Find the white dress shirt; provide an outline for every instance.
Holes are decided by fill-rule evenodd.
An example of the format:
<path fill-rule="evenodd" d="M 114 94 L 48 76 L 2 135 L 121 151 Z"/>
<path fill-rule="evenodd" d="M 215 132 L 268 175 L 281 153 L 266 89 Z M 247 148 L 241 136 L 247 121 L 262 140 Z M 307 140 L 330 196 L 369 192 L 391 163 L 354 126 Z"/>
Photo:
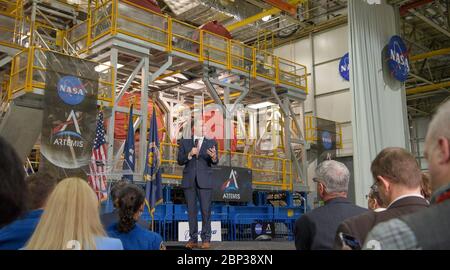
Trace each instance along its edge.
<path fill-rule="evenodd" d="M 195 146 L 195 140 L 198 140 L 198 146 L 197 144 L 198 154 L 199 154 L 201 147 L 201 146 L 203 142 L 204 137 L 203 136 L 199 137 L 201 136 L 194 136 L 193 142 L 194 144 L 194 148 Z M 191 160 L 192 158 L 192 156 L 189 152 L 188 156 L 188 160 Z"/>

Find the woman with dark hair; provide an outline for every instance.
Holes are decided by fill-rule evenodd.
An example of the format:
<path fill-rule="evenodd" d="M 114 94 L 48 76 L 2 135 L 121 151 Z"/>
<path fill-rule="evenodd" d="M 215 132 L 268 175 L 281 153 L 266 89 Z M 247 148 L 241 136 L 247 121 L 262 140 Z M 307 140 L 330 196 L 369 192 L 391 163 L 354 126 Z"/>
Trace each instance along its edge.
<path fill-rule="evenodd" d="M 20 159 L 12 146 L 0 137 L 0 228 L 14 221 L 26 211 L 27 195 L 27 186 L 25 180 L 24 168 Z"/>
<path fill-rule="evenodd" d="M 119 221 L 109 226 L 107 231 L 109 236 L 120 239 L 125 250 L 154 250 L 165 249 L 162 241 L 162 237 L 158 234 L 150 231 L 137 224 L 137 221 L 144 210 L 145 198 L 143 190 L 137 186 L 132 184 L 128 184 L 119 191 L 117 202 Z"/>

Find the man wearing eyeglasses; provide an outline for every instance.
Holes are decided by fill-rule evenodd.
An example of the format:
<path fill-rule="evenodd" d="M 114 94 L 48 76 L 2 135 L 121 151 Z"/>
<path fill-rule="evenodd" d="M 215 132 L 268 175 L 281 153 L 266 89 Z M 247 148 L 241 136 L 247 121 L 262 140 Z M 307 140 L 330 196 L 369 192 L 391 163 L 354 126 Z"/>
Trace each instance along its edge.
<path fill-rule="evenodd" d="M 427 160 L 431 183 L 431 188 L 433 192 L 431 199 L 431 206 L 427 208 L 409 215 L 402 216 L 379 224 L 370 232 L 363 246 L 364 249 L 414 250 L 450 250 L 450 232 L 449 228 L 450 222 L 450 118 L 450 101 L 448 101 L 440 106 L 429 125 L 425 141 L 425 149 L 424 153 Z"/>
<path fill-rule="evenodd" d="M 376 212 L 372 211 L 345 220 L 338 228 L 335 239 L 335 249 L 342 249 L 342 243 L 339 234 L 342 233 L 352 236 L 358 240 L 360 244 L 364 243 L 365 239 L 372 228 L 379 223 L 401 216 L 419 211 L 428 207 L 428 202 L 421 194 L 421 186 L 422 176 L 416 160 L 414 156 L 403 148 L 395 147 L 390 147 L 382 150 L 373 161 L 371 167 L 374 183 L 371 189 L 377 191 L 382 201 L 388 204 L 386 211 Z"/>
<path fill-rule="evenodd" d="M 378 189 L 376 184 L 374 184 L 370 187 L 370 191 L 368 195 L 366 195 L 366 199 L 368 200 L 368 208 L 376 212 L 380 212 L 386 210 L 387 204 L 382 200 Z"/>
<path fill-rule="evenodd" d="M 334 238 L 338 225 L 347 218 L 363 213 L 368 210 L 359 207 L 347 200 L 347 194 L 350 175 L 349 171 L 344 164 L 333 160 L 328 160 L 319 164 L 316 170 L 316 177 L 312 180 L 317 183 L 318 196 L 326 204 L 302 216 L 297 220 L 294 228 L 295 238 L 295 245 L 297 250 L 324 250 L 333 248 Z"/>

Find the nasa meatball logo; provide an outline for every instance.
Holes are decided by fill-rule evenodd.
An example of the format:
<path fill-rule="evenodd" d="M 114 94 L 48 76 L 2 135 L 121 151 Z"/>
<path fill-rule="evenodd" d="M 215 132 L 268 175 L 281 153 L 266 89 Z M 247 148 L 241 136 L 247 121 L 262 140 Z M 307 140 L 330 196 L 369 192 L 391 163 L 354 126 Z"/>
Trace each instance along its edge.
<path fill-rule="evenodd" d="M 58 95 L 63 101 L 65 103 L 69 105 L 77 105 L 81 103 L 84 99 L 86 95 L 86 90 L 80 79 L 76 77 L 72 76 L 63 76 L 58 82 L 57 87 Z"/>
<path fill-rule="evenodd" d="M 387 48 L 388 64 L 390 71 L 394 77 L 398 80 L 402 82 L 406 81 L 410 70 L 408 56 L 408 52 L 406 46 L 401 37 L 397 36 L 393 36 L 390 40 Z"/>
<path fill-rule="evenodd" d="M 346 53 L 341 59 L 339 65 L 339 72 L 342 77 L 343 78 L 347 81 L 349 81 L 349 73 L 350 69 L 349 64 L 349 53 Z"/>
<path fill-rule="evenodd" d="M 328 150 L 332 148 L 332 138 L 330 133 L 326 131 L 325 130 L 322 134 L 322 141 L 324 148 Z"/>
<path fill-rule="evenodd" d="M 259 235 L 262 233 L 263 229 L 261 224 L 259 223 L 258 222 L 255 226 L 255 232 L 258 236 Z"/>

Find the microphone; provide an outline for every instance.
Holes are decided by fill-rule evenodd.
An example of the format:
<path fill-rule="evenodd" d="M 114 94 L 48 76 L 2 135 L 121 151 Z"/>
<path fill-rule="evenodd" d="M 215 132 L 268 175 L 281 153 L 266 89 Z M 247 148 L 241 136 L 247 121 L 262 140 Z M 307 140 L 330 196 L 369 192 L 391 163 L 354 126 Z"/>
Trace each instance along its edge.
<path fill-rule="evenodd" d="M 198 148 L 198 146 L 199 140 L 197 139 L 195 139 L 194 143 L 194 147 L 197 148 Z M 192 155 L 195 156 L 198 160 L 198 155 Z"/>

